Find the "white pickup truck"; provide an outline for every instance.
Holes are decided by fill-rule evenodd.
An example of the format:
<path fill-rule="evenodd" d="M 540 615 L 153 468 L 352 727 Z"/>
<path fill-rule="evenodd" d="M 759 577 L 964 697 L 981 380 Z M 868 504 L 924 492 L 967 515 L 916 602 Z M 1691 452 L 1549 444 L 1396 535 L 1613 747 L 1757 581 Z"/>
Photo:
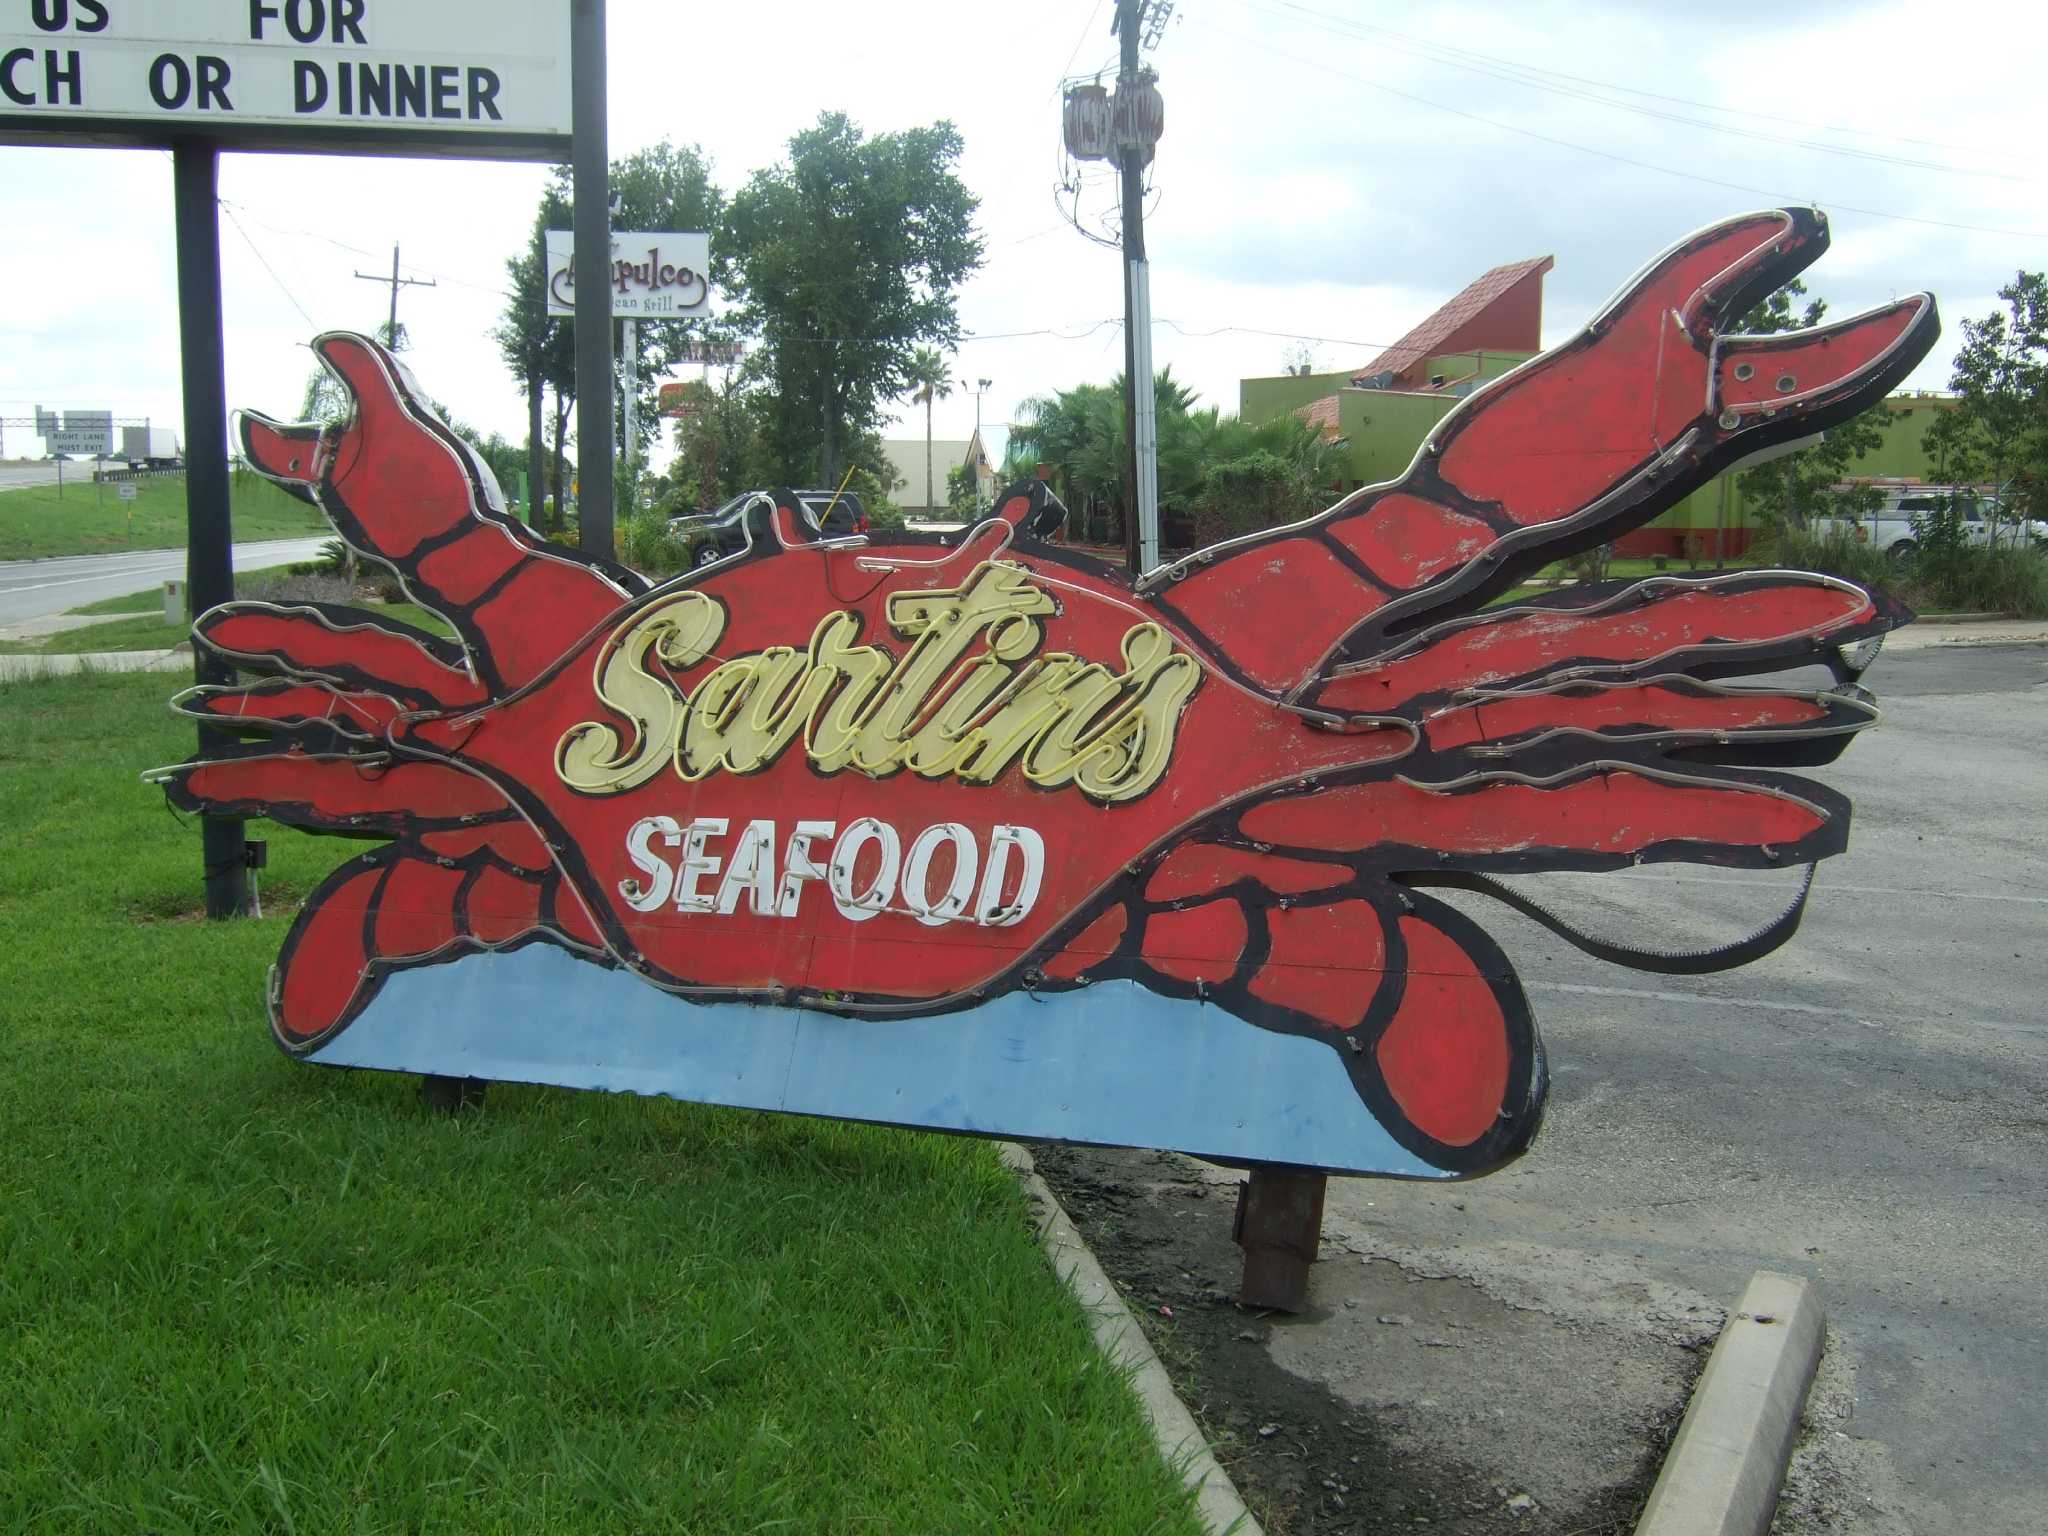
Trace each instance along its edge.
<path fill-rule="evenodd" d="M 2048 521 L 2000 516 L 1999 498 L 1971 487 L 1917 485 L 1882 488 L 1883 502 L 1875 511 L 1856 516 L 1829 516 L 1808 518 L 1806 528 L 1823 536 L 1841 534 L 1869 544 L 1901 563 L 1909 562 L 1918 551 L 1919 537 L 1913 522 L 1955 504 L 1962 514 L 1965 536 L 1971 544 L 1985 545 L 1992 542 L 1994 518 L 1999 545 L 2048 539 Z"/>

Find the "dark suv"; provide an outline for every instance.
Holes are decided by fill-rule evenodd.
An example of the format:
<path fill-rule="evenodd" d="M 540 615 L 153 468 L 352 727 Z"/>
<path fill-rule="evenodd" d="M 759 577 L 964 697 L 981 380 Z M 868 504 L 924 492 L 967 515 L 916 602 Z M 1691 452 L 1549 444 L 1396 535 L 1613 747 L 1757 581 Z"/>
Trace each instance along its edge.
<path fill-rule="evenodd" d="M 797 508 L 799 524 L 807 537 L 820 540 L 868 533 L 869 518 L 858 496 L 850 492 L 782 489 L 741 493 L 713 512 L 672 517 L 669 524 L 671 535 L 698 539 L 691 562 L 701 567 L 738 553 L 748 547 L 750 527 L 752 543 L 765 548 L 775 537 L 767 524 L 768 506 L 760 503 L 748 517 L 749 502 L 762 497 Z"/>

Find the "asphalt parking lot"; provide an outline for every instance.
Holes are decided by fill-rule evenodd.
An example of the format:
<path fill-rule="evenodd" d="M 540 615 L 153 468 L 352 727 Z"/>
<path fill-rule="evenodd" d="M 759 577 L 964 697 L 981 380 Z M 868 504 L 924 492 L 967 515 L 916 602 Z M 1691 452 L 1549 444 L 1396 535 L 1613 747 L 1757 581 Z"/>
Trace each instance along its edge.
<path fill-rule="evenodd" d="M 1673 979 L 1608 968 L 1489 902 L 1472 907 L 1506 944 L 1536 1003 L 1554 1074 L 1549 1118 L 1530 1155 L 1503 1174 L 1452 1188 L 1332 1179 L 1311 1315 L 1297 1320 L 1236 1316 L 1214 1289 L 1235 1282 L 1227 1172 L 1156 1154 L 1072 1154 L 1064 1186 L 1111 1273 L 1129 1283 L 1191 1403 L 1236 1444 L 1234 1476 L 1278 1489 L 1289 1530 L 1368 1530 L 1372 1456 L 1339 1436 L 1364 1436 L 1446 1493 L 1434 1504 L 1409 1488 L 1385 1514 L 1458 1529 L 1608 1530 L 1645 1476 L 1721 1315 L 1759 1266 L 1814 1276 L 1829 1314 L 1830 1344 L 1778 1523 L 1781 1531 L 2037 1533 L 2048 1528 L 2048 1308 L 2041 1271 L 2048 1185 L 2048 645 L 1932 646 L 1888 650 L 1867 678 L 1887 716 L 1836 765 L 1815 771 L 1855 800 L 1851 852 L 1822 866 L 1815 900 L 1794 942 L 1756 965 L 1714 977 Z M 1670 945 L 1735 937 L 1778 910 L 1790 890 L 1780 877 L 1679 867 L 1544 881 L 1590 928 Z M 1301 1474 L 1288 1478 L 1256 1466 L 1267 1416 L 1269 1452 L 1299 1438 Z M 1297 1389 L 1299 1422 L 1285 1422 L 1277 1382 Z"/>

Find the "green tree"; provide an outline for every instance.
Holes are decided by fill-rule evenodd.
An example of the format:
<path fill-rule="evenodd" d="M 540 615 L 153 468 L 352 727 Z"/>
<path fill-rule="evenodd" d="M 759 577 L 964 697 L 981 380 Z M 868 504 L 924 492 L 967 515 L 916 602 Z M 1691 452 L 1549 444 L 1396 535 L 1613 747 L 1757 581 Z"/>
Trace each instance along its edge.
<path fill-rule="evenodd" d="M 1109 385 L 1084 384 L 1046 396 L 1031 397 L 1019 405 L 1007 452 L 1006 477 L 1031 473 L 1041 466 L 1049 466 L 1051 484 L 1078 519 L 1085 536 L 1105 541 L 1122 538 L 1124 433 L 1121 379 Z M 1117 524 L 1113 532 L 1107 522 L 1112 511 Z"/>
<path fill-rule="evenodd" d="M 949 469 L 946 479 L 946 509 L 954 516 L 971 520 L 977 518 L 981 509 L 979 489 L 975 475 L 966 465 L 955 465 Z"/>
<path fill-rule="evenodd" d="M 927 445 L 924 505 L 928 511 L 938 505 L 934 498 L 932 407 L 935 399 L 947 398 L 951 392 L 951 378 L 944 356 L 932 348 L 920 347 L 913 353 L 909 373 L 911 399 L 926 404 Z"/>
<path fill-rule="evenodd" d="M 1155 378 L 1159 505 L 1191 520 L 1195 543 L 1307 516 L 1332 502 L 1347 465 L 1344 448 L 1292 414 L 1254 425 L 1210 407 L 1197 410 L 1195 393 L 1173 378 L 1169 368 Z M 1012 433 L 1006 474 L 1029 473 L 1040 465 L 1051 467 L 1054 486 L 1087 526 L 1095 511 L 1115 511 L 1118 528 L 1091 529 L 1098 538 L 1121 536 L 1124 511 L 1124 461 L 1123 384 L 1120 376 L 1107 385 L 1088 384 L 1022 402 Z"/>
<path fill-rule="evenodd" d="M 951 122 L 868 137 L 843 114 L 829 113 L 790 140 L 785 161 L 755 174 L 731 202 L 723 242 L 731 263 L 732 322 L 757 340 L 748 369 L 769 387 L 770 436 L 790 475 L 837 486 L 852 438 L 878 426 L 884 402 L 906 394 L 919 345 L 951 347 L 959 338 L 955 290 L 981 264 L 983 247 L 972 226 L 977 202 L 954 172 L 963 141 Z"/>
<path fill-rule="evenodd" d="M 1955 409 L 1939 416 L 1922 443 L 1932 455 L 1939 453 L 1949 461 L 1955 481 L 1987 479 L 1999 489 L 2005 511 L 2037 516 L 2048 508 L 2048 274 L 2021 271 L 1998 293 L 2007 311 L 1961 322 L 1963 341 L 1955 359 L 1951 387 L 1958 399 Z"/>
<path fill-rule="evenodd" d="M 676 419 L 674 433 L 675 454 L 660 498 L 670 515 L 697 510 L 712 510 L 745 490 L 767 488 L 776 480 L 766 439 L 764 398 L 760 391 L 745 389 L 738 378 L 729 375 L 720 386 L 697 380 L 684 387 L 683 398 L 689 413 Z"/>
<path fill-rule="evenodd" d="M 559 531 L 563 528 L 565 435 L 576 392 L 573 329 L 568 321 L 549 317 L 546 311 L 544 240 L 547 229 L 569 227 L 569 211 L 558 186 L 552 182 L 543 192 L 526 250 L 507 260 L 508 298 L 506 311 L 492 332 L 506 365 L 520 385 L 528 406 L 529 522 L 542 531 Z M 554 395 L 552 438 L 546 431 L 546 400 L 550 389 Z M 550 492 L 549 460 L 553 470 Z"/>

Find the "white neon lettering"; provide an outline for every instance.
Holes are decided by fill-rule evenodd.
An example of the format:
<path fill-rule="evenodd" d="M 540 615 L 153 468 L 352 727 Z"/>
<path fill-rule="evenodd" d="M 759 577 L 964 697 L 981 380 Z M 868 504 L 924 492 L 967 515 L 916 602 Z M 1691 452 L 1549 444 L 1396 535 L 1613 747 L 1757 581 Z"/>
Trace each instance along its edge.
<path fill-rule="evenodd" d="M 697 818 L 691 822 L 685 833 L 681 859 L 676 872 L 674 897 L 677 910 L 707 912 L 713 910 L 714 897 L 697 889 L 700 879 L 719 874 L 722 864 L 720 857 L 705 853 L 706 838 L 725 835 L 729 824 L 726 818 Z"/>
<path fill-rule="evenodd" d="M 901 899 L 924 926 L 940 926 L 964 913 L 974 889 L 979 853 L 970 829 L 959 823 L 942 823 L 926 828 L 913 842 L 903 868 Z M 940 844 L 950 841 L 954 848 L 954 868 L 945 894 L 935 903 L 929 893 L 930 863 Z"/>
<path fill-rule="evenodd" d="M 821 881 L 827 878 L 827 866 L 818 862 L 812 851 L 812 841 L 816 838 L 831 839 L 836 831 L 836 822 L 801 819 L 794 825 L 784 857 L 784 869 L 777 912 L 781 918 L 793 918 L 799 909 L 803 884 L 807 881 Z"/>
<path fill-rule="evenodd" d="M 652 851 L 649 843 L 657 833 L 665 845 L 673 848 L 680 842 L 680 828 L 675 820 L 666 816 L 652 816 L 640 819 L 628 831 L 626 846 L 629 857 L 651 883 L 630 879 L 619 882 L 620 893 L 633 909 L 644 912 L 652 911 L 667 901 L 673 887 L 674 871 L 662 856 Z"/>
<path fill-rule="evenodd" d="M 777 909 L 774 858 L 776 832 L 774 821 L 753 819 L 741 832 L 718 892 L 715 910 L 723 916 L 735 912 L 743 892 L 751 892 L 750 908 L 755 915 L 772 916 Z"/>
<path fill-rule="evenodd" d="M 1002 824 L 994 827 L 987 866 L 973 912 L 975 922 L 989 926 L 1009 926 L 1020 922 L 1034 906 L 1042 885 L 1045 861 L 1045 845 L 1042 836 L 1032 828 Z M 1022 866 L 1018 891 L 1010 902 L 1004 905 L 1000 899 L 1012 850 L 1022 853 Z"/>
<path fill-rule="evenodd" d="M 892 824 L 870 816 L 847 824 L 842 835 L 833 820 L 797 820 L 781 843 L 776 819 L 701 817 L 686 822 L 656 814 L 633 823 L 625 837 L 625 853 L 639 875 L 618 881 L 618 894 L 633 910 L 650 913 L 668 903 L 678 912 L 731 917 L 744 911 L 758 918 L 797 919 L 807 885 L 824 884 L 840 917 L 860 923 L 887 912 L 912 917 L 928 928 L 962 921 L 985 927 L 1011 926 L 1024 921 L 1041 895 L 1047 860 L 1045 839 L 1033 828 L 997 823 L 984 839 L 965 823 L 947 822 L 926 826 L 907 842 Z M 729 856 L 723 857 L 707 845 L 740 826 Z M 665 857 L 662 848 L 681 850 Z"/>
<path fill-rule="evenodd" d="M 883 912 L 896 885 L 901 855 L 900 838 L 893 827 L 874 818 L 863 818 L 851 824 L 835 848 L 829 870 L 829 887 L 839 913 L 851 921 L 865 921 Z M 880 848 L 880 865 L 867 890 L 856 896 L 853 888 L 856 862 L 870 841 Z"/>

